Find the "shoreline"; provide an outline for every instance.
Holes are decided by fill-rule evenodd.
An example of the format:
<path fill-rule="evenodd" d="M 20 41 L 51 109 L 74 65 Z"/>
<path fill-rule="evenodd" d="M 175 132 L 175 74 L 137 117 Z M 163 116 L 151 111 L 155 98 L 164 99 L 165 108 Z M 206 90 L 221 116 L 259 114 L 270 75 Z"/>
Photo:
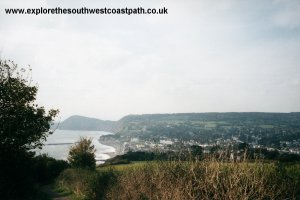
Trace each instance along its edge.
<path fill-rule="evenodd" d="M 124 153 L 124 151 L 123 144 L 122 144 L 119 142 L 115 140 L 109 139 L 103 139 L 103 138 L 101 135 L 100 138 L 98 140 L 100 144 L 112 147 L 115 149 L 115 152 L 109 152 L 105 154 L 108 154 L 110 157 L 111 158 Z M 105 136 L 104 134 L 103 136 Z"/>
<path fill-rule="evenodd" d="M 59 160 L 67 160 L 68 154 L 70 147 L 76 143 L 81 136 L 86 137 L 92 138 L 94 144 L 98 154 L 103 154 L 103 156 L 97 156 L 96 160 L 97 159 L 106 160 L 114 157 L 120 153 L 120 149 L 115 145 L 107 144 L 99 139 L 105 135 L 112 135 L 114 134 L 109 132 L 103 131 L 92 131 L 68 130 L 57 130 L 47 138 L 47 140 L 44 144 L 42 149 L 35 149 L 36 155 L 48 154 L 48 156 L 52 157 Z M 107 148 L 100 147 L 102 146 L 107 146 Z"/>

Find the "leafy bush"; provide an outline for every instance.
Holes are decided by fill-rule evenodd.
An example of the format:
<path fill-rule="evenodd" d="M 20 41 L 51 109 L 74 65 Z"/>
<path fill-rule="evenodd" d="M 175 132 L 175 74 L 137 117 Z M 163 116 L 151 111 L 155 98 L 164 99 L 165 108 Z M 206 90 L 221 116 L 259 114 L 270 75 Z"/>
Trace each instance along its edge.
<path fill-rule="evenodd" d="M 96 166 L 95 153 L 96 150 L 95 149 L 94 145 L 92 145 L 92 139 L 88 138 L 81 137 L 79 141 L 76 145 L 71 147 L 69 153 L 68 160 L 70 163 L 72 167 L 79 168 L 94 170 Z"/>

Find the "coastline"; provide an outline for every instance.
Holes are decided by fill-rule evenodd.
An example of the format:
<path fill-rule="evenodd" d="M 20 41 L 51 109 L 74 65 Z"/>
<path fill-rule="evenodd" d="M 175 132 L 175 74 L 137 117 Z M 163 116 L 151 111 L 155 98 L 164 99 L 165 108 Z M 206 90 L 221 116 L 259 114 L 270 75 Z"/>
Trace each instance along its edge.
<path fill-rule="evenodd" d="M 58 129 L 52 134 L 47 137 L 47 141 L 44 144 L 43 148 L 35 150 L 36 155 L 47 154 L 51 157 L 56 159 L 67 160 L 69 148 L 77 142 L 80 137 L 84 137 L 93 138 L 93 142 L 99 156 L 95 159 L 104 160 L 111 158 L 119 154 L 119 148 L 115 145 L 110 145 L 103 142 L 99 139 L 101 136 L 113 134 L 113 133 L 102 131 L 97 131 L 63 130 Z M 103 148 L 102 146 L 108 146 Z"/>
<path fill-rule="evenodd" d="M 107 136 L 105 135 L 101 136 L 100 137 L 98 140 L 100 144 L 101 143 L 103 145 L 109 146 L 114 148 L 115 150 L 115 152 L 112 152 L 104 153 L 110 156 L 110 158 L 112 158 L 116 156 L 124 153 L 124 149 L 123 144 L 122 144 L 119 142 L 115 140 L 105 138 L 105 140 L 103 136 Z"/>

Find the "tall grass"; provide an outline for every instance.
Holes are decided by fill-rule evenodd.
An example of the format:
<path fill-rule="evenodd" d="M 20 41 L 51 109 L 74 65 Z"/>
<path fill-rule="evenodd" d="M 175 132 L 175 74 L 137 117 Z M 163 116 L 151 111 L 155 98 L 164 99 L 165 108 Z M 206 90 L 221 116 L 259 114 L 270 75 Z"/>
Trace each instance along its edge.
<path fill-rule="evenodd" d="M 275 164 L 265 164 L 261 162 L 250 163 L 246 162 L 240 163 L 223 163 L 213 159 L 201 161 L 175 161 L 151 163 L 142 167 L 138 170 L 130 170 L 124 173 L 120 176 L 116 185 L 114 185 L 106 195 L 106 199 L 130 199 L 134 200 L 147 199 L 171 199 L 175 200 L 192 199 L 200 199 L 209 200 L 213 199 L 234 200 L 239 199 L 243 200 L 250 199 L 264 200 L 269 199 L 296 199 L 297 191 L 299 194 L 299 182 L 291 179 L 280 171 Z"/>
<path fill-rule="evenodd" d="M 151 162 L 137 167 L 125 168 L 121 171 L 110 171 L 102 170 L 97 172 L 93 172 L 84 170 L 67 170 L 61 174 L 59 181 L 62 186 L 71 190 L 82 199 L 140 200 L 155 199 L 165 200 L 170 199 L 174 200 L 197 199 L 209 200 L 213 199 L 232 200 L 240 199 L 243 200 L 299 199 L 299 176 L 295 175 L 294 169 L 298 169 L 299 174 L 299 167 L 290 166 L 289 168 L 273 163 L 264 163 L 259 161 L 253 162 L 232 163 L 223 161 L 219 159 L 210 158 L 201 161 L 197 160 L 183 161 L 179 160 L 173 161 L 163 161 Z"/>
<path fill-rule="evenodd" d="M 116 182 L 116 173 L 109 170 L 104 171 L 100 172 L 90 170 L 82 169 L 68 169 L 63 172 L 59 177 L 57 183 L 58 187 L 68 191 L 72 192 L 76 198 L 76 199 L 81 200 L 92 200 L 105 199 L 106 194 L 108 189 L 112 186 L 112 184 Z"/>

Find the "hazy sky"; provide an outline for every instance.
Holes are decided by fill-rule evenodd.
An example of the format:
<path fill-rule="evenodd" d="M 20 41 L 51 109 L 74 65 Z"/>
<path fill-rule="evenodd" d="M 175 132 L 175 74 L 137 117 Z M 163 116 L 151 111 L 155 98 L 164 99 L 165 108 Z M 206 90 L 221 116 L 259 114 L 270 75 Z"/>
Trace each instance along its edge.
<path fill-rule="evenodd" d="M 30 64 L 33 70 L 33 79 L 39 86 L 38 103 L 48 108 L 58 108 L 62 119 L 74 114 L 114 120 L 128 114 L 157 113 L 250 111 L 281 112 L 300 111 L 300 0 L 108 0 L 104 1 L 92 0 L 0 0 L 0 50 L 2 59 L 10 59 L 22 66 Z M 169 15 L 38 15 L 4 15 L 4 8 L 33 8 L 42 6 L 49 8 L 55 7 L 76 8 L 84 6 L 89 8 L 114 7 L 149 7 L 159 8 L 164 6 L 169 9 Z"/>

